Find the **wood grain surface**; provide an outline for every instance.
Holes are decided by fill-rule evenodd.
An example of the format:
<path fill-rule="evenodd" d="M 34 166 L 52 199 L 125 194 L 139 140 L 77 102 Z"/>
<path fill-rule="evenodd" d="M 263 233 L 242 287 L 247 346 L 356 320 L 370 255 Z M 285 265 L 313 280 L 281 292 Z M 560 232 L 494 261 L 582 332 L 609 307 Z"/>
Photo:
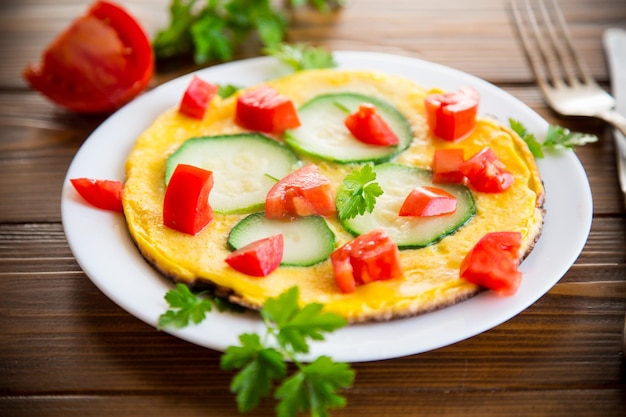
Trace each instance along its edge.
<path fill-rule="evenodd" d="M 349 406 L 332 412 L 332 416 L 626 416 L 626 364 L 620 343 L 626 305 L 626 213 L 617 180 L 611 130 L 597 120 L 560 118 L 546 107 L 529 70 L 510 22 L 505 0 L 348 0 L 344 9 L 326 16 L 310 11 L 294 11 L 288 41 L 306 41 L 335 50 L 379 51 L 424 59 L 459 69 L 490 81 L 527 103 L 550 122 L 599 135 L 600 142 L 576 149 L 590 182 L 594 201 L 594 218 L 588 242 L 577 261 L 553 289 L 522 313 L 499 326 L 467 340 L 426 353 L 396 359 L 353 364 L 357 374 L 354 386 L 345 392 Z M 27 87 L 20 75 L 26 64 L 37 61 L 44 47 L 74 18 L 86 10 L 89 0 L 6 0 L 0 6 L 0 416 L 152 416 L 238 416 L 229 386 L 233 373 L 219 369 L 220 352 L 202 348 L 153 329 L 117 306 L 95 287 L 76 262 L 66 242 L 61 222 L 60 197 L 66 170 L 81 145 L 106 116 L 83 116 L 64 111 Z M 604 28 L 626 26 L 625 0 L 560 0 L 579 50 L 604 88 L 611 87 L 601 40 Z M 168 22 L 167 0 L 118 0 L 143 23 L 151 36 Z M 197 68 L 188 60 L 160 63 L 150 88 Z M 267 399 L 248 416 L 274 416 L 275 402 Z M 237 54 L 237 59 L 259 55 L 258 42 L 252 40 Z"/>

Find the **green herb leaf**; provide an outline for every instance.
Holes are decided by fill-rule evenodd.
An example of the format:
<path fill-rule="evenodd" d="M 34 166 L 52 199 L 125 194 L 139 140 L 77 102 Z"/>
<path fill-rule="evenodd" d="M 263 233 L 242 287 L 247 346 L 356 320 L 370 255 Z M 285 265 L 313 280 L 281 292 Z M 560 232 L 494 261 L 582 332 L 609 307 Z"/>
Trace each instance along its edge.
<path fill-rule="evenodd" d="M 541 143 L 535 139 L 534 134 L 529 132 L 525 126 L 519 121 L 509 118 L 509 125 L 527 144 L 532 154 L 537 158 L 544 158 L 544 149 L 572 149 L 576 146 L 580 146 L 598 141 L 597 136 L 590 134 L 576 132 L 572 132 L 568 129 L 557 125 L 549 125 L 545 140 Z"/>
<path fill-rule="evenodd" d="M 237 92 L 238 90 L 239 92 L 240 87 L 231 84 L 228 84 L 224 85 L 219 85 L 218 88 L 218 94 L 221 98 L 225 99 L 231 96 Z"/>
<path fill-rule="evenodd" d="M 377 197 L 383 194 L 382 188 L 375 182 L 376 176 L 371 165 L 367 164 L 359 171 L 355 171 L 345 177 L 343 181 L 343 185 L 336 198 L 339 209 L 338 216 L 343 220 L 353 218 L 366 212 L 372 212 L 375 206 Z"/>
<path fill-rule="evenodd" d="M 265 48 L 275 49 L 284 39 L 289 20 L 285 12 L 286 4 L 279 5 L 271 0 L 209 0 L 202 2 L 195 0 L 172 0 L 170 7 L 170 24 L 158 32 L 153 41 L 153 49 L 158 59 L 172 57 L 193 52 L 196 64 L 200 65 L 205 64 L 212 60 L 227 61 L 232 59 L 239 45 L 256 32 Z M 297 7 L 309 4 L 321 11 L 329 11 L 331 7 L 343 5 L 340 1 L 326 0 L 291 0 L 288 6 Z M 321 58 L 313 54 L 307 59 L 316 62 Z"/>
<path fill-rule="evenodd" d="M 276 299 L 268 299 L 261 312 L 263 319 L 275 323 L 277 332 L 276 337 L 281 346 L 288 348 L 297 353 L 309 353 L 308 339 L 320 341 L 324 339 L 323 333 L 333 331 L 346 325 L 346 321 L 338 315 L 322 312 L 323 305 L 318 303 L 308 304 L 300 309 L 298 305 L 298 287 L 293 287 Z"/>
<path fill-rule="evenodd" d="M 534 134 L 528 132 L 526 127 L 520 122 L 509 117 L 509 122 L 511 129 L 515 131 L 526 143 L 529 148 L 530 152 L 537 158 L 543 158 L 544 156 L 542 145 L 535 138 Z"/>
<path fill-rule="evenodd" d="M 286 365 L 280 352 L 273 348 L 265 348 L 257 334 L 243 334 L 238 338 L 242 345 L 228 347 L 221 359 L 221 368 L 226 369 L 241 369 L 234 378 L 231 384 L 231 391 L 237 394 L 236 398 L 239 410 L 243 412 L 249 411 L 255 407 L 261 399 L 271 392 L 275 380 L 279 380 L 285 377 Z"/>
<path fill-rule="evenodd" d="M 267 48 L 264 50 L 266 54 L 274 56 L 291 67 L 296 71 L 313 69 L 335 68 L 337 65 L 331 52 L 321 47 L 314 47 L 304 43 L 291 44 L 281 43 L 272 48 Z"/>
<path fill-rule="evenodd" d="M 355 374 L 346 363 L 334 363 L 328 356 L 321 356 L 311 363 L 301 367 L 299 371 L 283 382 L 276 392 L 276 398 L 280 400 L 277 410 L 280 417 L 291 417 L 310 409 L 312 416 L 328 416 L 328 409 L 346 406 L 346 401 L 344 397 L 336 393 L 340 389 L 347 388 L 352 385 Z"/>
<path fill-rule="evenodd" d="M 206 314 L 212 310 L 213 303 L 212 300 L 202 298 L 191 292 L 187 286 L 180 283 L 176 285 L 176 289 L 171 290 L 166 293 L 165 298 L 171 308 L 159 317 L 158 327 L 162 328 L 171 326 L 179 328 L 185 327 L 191 323 L 197 324 L 204 320 Z"/>
<path fill-rule="evenodd" d="M 578 132 L 572 132 L 568 129 L 560 126 L 550 125 L 543 145 L 545 147 L 561 149 L 571 149 L 577 146 L 581 146 L 590 143 L 598 142 L 597 136 Z"/>
<path fill-rule="evenodd" d="M 345 319 L 332 313 L 323 313 L 321 304 L 314 303 L 300 307 L 298 302 L 299 290 L 294 286 L 277 297 L 268 299 L 261 310 L 267 332 L 263 340 L 258 334 L 245 333 L 239 337 L 240 346 L 229 346 L 221 359 L 221 368 L 226 369 L 239 369 L 231 384 L 231 391 L 235 393 L 239 410 L 245 412 L 254 408 L 263 397 L 269 395 L 275 382 L 280 384 L 275 393 L 275 397 L 280 400 L 277 411 L 279 416 L 294 417 L 298 412 L 310 410 L 312 416 L 327 416 L 329 408 L 344 406 L 346 402 L 344 397 L 338 394 L 339 390 L 351 386 L 355 373 L 348 364 L 333 362 L 329 357 L 321 356 L 308 365 L 300 363 L 297 357 L 299 353 L 307 353 L 309 349 L 308 340 L 323 340 L 323 333 L 333 331 L 345 325 Z M 297 369 L 292 376 L 286 379 L 287 361 L 291 361 Z"/>

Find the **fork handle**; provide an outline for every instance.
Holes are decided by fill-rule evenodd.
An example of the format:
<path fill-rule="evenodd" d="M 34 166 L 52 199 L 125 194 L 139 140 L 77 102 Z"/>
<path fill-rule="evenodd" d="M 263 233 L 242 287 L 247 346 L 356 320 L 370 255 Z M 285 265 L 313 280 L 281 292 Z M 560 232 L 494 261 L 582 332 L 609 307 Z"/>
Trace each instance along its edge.
<path fill-rule="evenodd" d="M 614 110 L 607 110 L 609 111 L 602 112 L 597 114 L 598 117 L 610 124 L 621 132 L 626 137 L 626 117 Z"/>

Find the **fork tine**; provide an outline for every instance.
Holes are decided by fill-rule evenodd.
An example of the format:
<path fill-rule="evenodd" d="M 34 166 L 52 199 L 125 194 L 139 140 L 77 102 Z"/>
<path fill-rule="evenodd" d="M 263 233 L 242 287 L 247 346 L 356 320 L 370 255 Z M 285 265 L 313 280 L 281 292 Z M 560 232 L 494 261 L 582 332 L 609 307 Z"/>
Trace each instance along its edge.
<path fill-rule="evenodd" d="M 519 1 L 512 0 L 511 4 L 514 18 L 521 40 L 533 71 L 541 88 L 545 89 L 566 87 L 566 83 L 571 86 L 594 82 L 589 72 L 573 47 L 573 42 L 562 13 L 555 0 L 548 0 L 550 4 L 546 5 L 546 1 L 540 0 L 532 3 L 528 0 L 524 0 L 524 6 L 518 5 Z"/>
<path fill-rule="evenodd" d="M 593 83 L 595 82 L 583 60 L 581 59 L 573 46 L 574 42 L 560 7 L 555 0 L 550 0 L 551 6 L 558 30 L 551 30 L 551 36 L 555 45 L 560 45 L 558 52 L 563 61 L 567 61 L 568 66 L 564 63 L 565 68 L 572 83 L 576 80 L 580 80 L 586 83 Z M 576 67 L 579 77 L 575 73 L 570 70 Z M 543 8 L 546 14 L 548 13 L 542 1 Z M 559 39 L 563 40 L 560 43 Z"/>
<path fill-rule="evenodd" d="M 534 14 L 528 1 L 525 1 L 525 9 L 522 16 L 521 6 L 518 5 L 518 1 L 512 0 L 511 5 L 516 26 L 520 36 L 523 46 L 525 52 L 538 83 L 541 88 L 549 87 L 549 79 L 554 77 L 544 59 L 544 54 L 542 46 L 539 42 L 541 38 Z"/>

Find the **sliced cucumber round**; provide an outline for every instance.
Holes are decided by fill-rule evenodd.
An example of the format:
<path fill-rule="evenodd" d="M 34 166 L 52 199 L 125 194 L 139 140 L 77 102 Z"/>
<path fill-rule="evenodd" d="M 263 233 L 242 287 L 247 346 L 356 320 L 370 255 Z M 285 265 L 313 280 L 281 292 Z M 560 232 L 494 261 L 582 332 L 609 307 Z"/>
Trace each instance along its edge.
<path fill-rule="evenodd" d="M 326 160 L 344 164 L 352 163 L 371 162 L 377 163 L 387 161 L 410 145 L 413 138 L 412 130 L 409 122 L 394 106 L 378 98 L 355 93 L 332 93 L 315 97 L 301 106 L 298 111 L 301 127 L 286 132 L 285 141 L 298 152 Z M 394 146 L 377 146 L 364 143 L 356 139 L 343 123 L 349 114 L 355 112 L 362 103 L 372 103 L 399 139 L 399 144 Z"/>
<path fill-rule="evenodd" d="M 475 202 L 471 192 L 466 186 L 455 184 L 433 184 L 431 171 L 394 163 L 375 165 L 373 169 L 376 174 L 376 181 L 383 190 L 383 194 L 378 197 L 373 211 L 353 218 L 342 220 L 342 224 L 347 230 L 356 235 L 362 234 L 377 228 L 384 228 L 400 249 L 420 248 L 433 244 L 456 231 L 468 221 L 476 212 Z M 426 217 L 399 216 L 398 212 L 407 195 L 416 187 L 425 185 L 439 187 L 455 196 L 457 200 L 457 209 L 453 214 L 440 216 Z"/>
<path fill-rule="evenodd" d="M 277 234 L 283 234 L 284 242 L 284 252 L 281 265 L 288 266 L 310 266 L 327 259 L 335 248 L 335 235 L 321 216 L 302 217 L 292 221 L 285 221 L 265 218 L 265 212 L 260 212 L 249 215 L 236 224 L 229 234 L 228 243 L 232 249 L 237 249 L 257 240 Z"/>
<path fill-rule="evenodd" d="M 266 194 L 275 183 L 274 178 L 282 178 L 294 170 L 299 162 L 297 157 L 288 147 L 260 134 L 252 133 L 244 134 L 198 137 L 187 140 L 168 159 L 166 164 L 165 183 L 167 184 L 176 166 L 182 163 L 192 165 L 212 171 L 214 176 L 214 185 L 209 197 L 209 203 L 215 212 L 227 214 L 234 213 L 246 213 L 263 210 Z"/>

